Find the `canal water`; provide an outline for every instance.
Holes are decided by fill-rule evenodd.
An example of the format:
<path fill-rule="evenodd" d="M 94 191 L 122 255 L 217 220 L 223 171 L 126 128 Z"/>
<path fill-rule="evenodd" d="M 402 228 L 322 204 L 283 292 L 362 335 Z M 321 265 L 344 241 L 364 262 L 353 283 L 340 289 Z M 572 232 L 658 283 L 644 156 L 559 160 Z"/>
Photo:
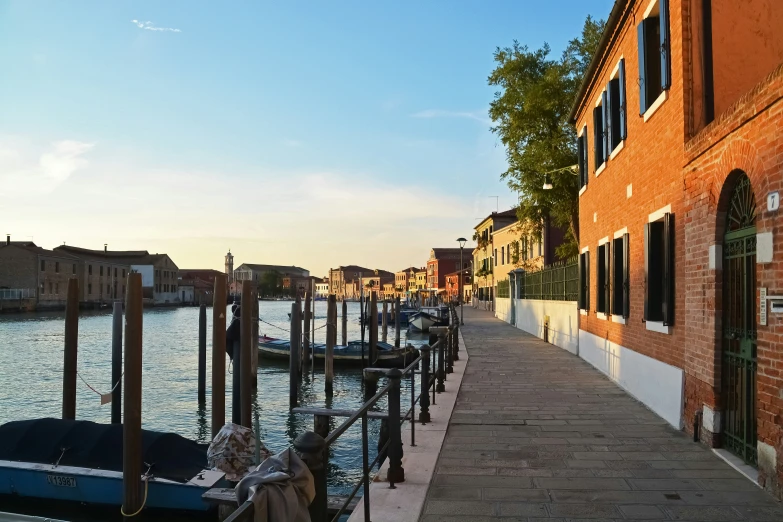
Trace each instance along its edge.
<path fill-rule="evenodd" d="M 143 319 L 143 379 L 142 424 L 145 429 L 172 432 L 200 442 L 210 442 L 210 411 L 200 408 L 197 399 L 198 347 L 198 307 L 145 309 Z M 61 415 L 64 330 L 64 312 L 0 315 L 0 424 L 10 421 Z M 106 423 L 110 422 L 110 405 L 101 405 L 99 395 L 89 387 L 103 393 L 111 391 L 111 312 L 96 311 L 80 313 L 78 367 L 77 410 L 77 418 Z M 288 362 L 274 363 L 261 360 L 258 371 L 258 389 L 254 404 L 254 414 L 258 414 L 262 441 L 272 453 L 288 448 L 297 435 L 313 428 L 313 416 L 288 414 Z M 304 377 L 300 391 L 300 405 L 355 410 L 363 403 L 361 369 L 336 368 L 333 397 L 329 400 L 324 393 L 323 369 L 317 366 L 314 378 Z M 346 495 L 361 476 L 361 430 L 358 422 L 332 446 L 329 469 L 329 493 Z M 259 334 L 288 339 L 290 301 L 260 301 L 259 306 Z M 207 308 L 207 409 L 211 403 L 211 368 L 212 310 Z M 348 340 L 360 338 L 359 303 L 348 303 Z M 315 342 L 324 342 L 326 314 L 326 301 L 316 301 Z M 375 459 L 379 425 L 379 421 L 370 421 L 370 459 Z M 227 363 L 226 419 L 231 419 L 231 370 Z M 409 382 L 403 381 L 402 410 L 407 411 L 410 402 Z M 404 329 L 402 342 L 418 345 L 424 342 L 420 334 L 407 339 Z M 375 409 L 386 410 L 386 404 L 382 401 Z M 332 429 L 345 419 L 335 418 Z M 389 341 L 393 342 L 394 331 L 389 328 Z"/>

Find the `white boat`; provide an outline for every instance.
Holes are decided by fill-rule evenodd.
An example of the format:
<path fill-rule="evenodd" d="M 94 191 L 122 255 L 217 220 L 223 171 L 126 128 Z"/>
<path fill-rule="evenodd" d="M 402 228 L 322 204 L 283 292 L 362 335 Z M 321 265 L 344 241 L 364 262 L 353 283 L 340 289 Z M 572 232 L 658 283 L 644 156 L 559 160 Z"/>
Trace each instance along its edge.
<path fill-rule="evenodd" d="M 439 318 L 423 311 L 421 311 L 409 316 L 409 322 L 412 329 L 420 331 L 428 331 L 430 327 L 438 323 Z"/>

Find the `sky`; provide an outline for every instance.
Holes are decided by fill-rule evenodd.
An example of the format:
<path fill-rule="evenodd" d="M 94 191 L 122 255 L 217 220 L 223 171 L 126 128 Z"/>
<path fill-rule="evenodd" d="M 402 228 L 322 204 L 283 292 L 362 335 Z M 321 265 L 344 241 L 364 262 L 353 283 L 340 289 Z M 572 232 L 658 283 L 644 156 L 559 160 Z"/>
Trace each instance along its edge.
<path fill-rule="evenodd" d="M 506 168 L 504 149 L 490 129 L 487 111 L 495 90 L 485 81 L 493 68 L 493 51 L 517 40 L 535 49 L 547 41 L 556 57 L 579 32 L 587 14 L 606 19 L 613 0 L 335 1 L 78 1 L 0 0 L 0 222 L 13 240 L 31 240 L 47 249 L 63 244 L 99 249 L 138 250 L 169 254 L 180 268 L 223 268 L 224 254 L 230 249 L 237 265 L 246 262 L 302 266 L 319 277 L 338 265 L 354 264 L 394 271 L 425 264 L 431 248 L 457 246 L 457 237 L 471 238 L 474 225 L 491 211 L 512 208 L 517 198 L 499 177 Z"/>

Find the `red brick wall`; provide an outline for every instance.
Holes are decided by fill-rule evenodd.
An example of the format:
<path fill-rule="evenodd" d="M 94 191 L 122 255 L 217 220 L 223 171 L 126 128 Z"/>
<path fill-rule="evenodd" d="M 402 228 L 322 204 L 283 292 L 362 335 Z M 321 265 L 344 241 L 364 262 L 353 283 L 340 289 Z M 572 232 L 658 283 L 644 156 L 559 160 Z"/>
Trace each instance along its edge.
<path fill-rule="evenodd" d="M 625 25 L 618 27 L 617 41 L 607 52 L 605 64 L 596 76 L 577 116 L 577 131 L 587 124 L 589 181 L 586 189 L 580 198 L 580 248 L 590 247 L 590 313 L 580 318 L 580 328 L 600 337 L 682 369 L 685 363 L 684 300 L 684 218 L 682 202 L 682 170 L 684 141 L 683 60 L 682 35 L 683 3 L 679 0 L 670 0 L 672 76 L 672 86 L 667 92 L 668 98 L 646 122 L 639 114 L 637 24 L 641 21 L 648 2 L 636 2 Z M 649 215 L 668 205 L 675 216 L 675 282 L 676 286 L 675 319 L 670 335 L 648 331 L 643 321 L 644 299 L 644 228 Z M 597 241 L 608 236 L 611 241 L 615 232 L 626 227 L 629 234 L 630 250 L 630 315 L 625 325 L 598 318 L 595 312 L 597 300 Z M 596 178 L 593 157 L 592 109 L 601 92 L 605 89 L 613 70 L 622 56 L 625 60 L 627 105 L 627 137 L 620 152 L 606 163 L 603 171 Z M 627 197 L 627 185 L 631 185 L 632 195 Z"/>
<path fill-rule="evenodd" d="M 783 294 L 783 241 L 780 235 L 781 211 L 771 213 L 766 211 L 767 192 L 783 190 L 783 64 L 686 145 L 684 177 L 685 181 L 687 309 L 686 321 L 688 354 L 686 358 L 686 419 L 701 410 L 703 405 L 720 408 L 722 284 L 722 271 L 709 268 L 709 249 L 711 245 L 722 245 L 725 228 L 726 210 L 738 170 L 743 171 L 750 179 L 757 203 L 756 222 L 757 233 L 772 232 L 774 249 L 773 263 L 756 265 L 757 287 L 767 287 L 769 296 Z M 783 452 L 781 448 L 783 413 L 783 318 L 769 313 L 767 326 L 758 325 L 757 419 L 759 440 L 777 450 L 777 470 L 772 473 L 760 464 L 760 481 L 780 497 L 783 480 Z"/>

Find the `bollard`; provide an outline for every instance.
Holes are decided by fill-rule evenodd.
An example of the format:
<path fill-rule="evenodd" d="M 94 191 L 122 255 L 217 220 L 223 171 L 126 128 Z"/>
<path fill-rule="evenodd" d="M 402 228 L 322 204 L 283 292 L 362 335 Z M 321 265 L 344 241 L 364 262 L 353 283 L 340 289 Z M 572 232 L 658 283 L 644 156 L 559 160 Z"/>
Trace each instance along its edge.
<path fill-rule="evenodd" d="M 251 335 L 252 340 L 251 345 L 251 384 L 253 389 L 257 389 L 258 371 L 258 360 L 259 352 L 258 348 L 259 328 L 259 304 L 257 292 L 255 289 L 252 295 L 253 308 L 252 306 L 252 331 Z"/>
<path fill-rule="evenodd" d="M 347 317 L 347 302 L 343 299 L 342 306 L 342 346 L 348 346 L 347 331 L 347 326 L 348 322 Z"/>
<path fill-rule="evenodd" d="M 423 345 L 420 349 L 422 360 L 421 392 L 419 420 L 420 423 L 427 423 L 431 422 L 429 407 L 430 403 L 429 399 L 430 377 L 430 351 L 431 349 L 429 345 Z"/>
<path fill-rule="evenodd" d="M 289 405 L 291 409 L 298 405 L 299 369 L 299 359 L 297 354 L 298 342 L 299 306 L 297 302 L 291 304 L 290 331 L 289 370 Z"/>
<path fill-rule="evenodd" d="M 379 373 L 372 371 L 367 371 L 372 369 L 366 367 L 363 371 L 364 393 L 364 400 L 366 401 L 374 397 L 377 392 L 379 377 Z"/>
<path fill-rule="evenodd" d="M 385 373 L 390 380 L 391 386 L 388 393 L 388 405 L 389 447 L 388 451 L 389 461 L 389 468 L 387 474 L 387 478 L 390 484 L 390 488 L 394 489 L 396 483 L 401 483 L 405 481 L 404 472 L 402 465 L 403 449 L 401 437 L 400 384 L 402 373 L 399 369 L 394 368 Z"/>
<path fill-rule="evenodd" d="M 454 338 L 455 343 L 454 344 L 453 360 L 455 361 L 459 361 L 459 334 L 460 326 L 458 323 L 455 327 Z"/>
<path fill-rule="evenodd" d="M 112 393 L 111 424 L 120 424 L 122 420 L 121 416 L 122 412 L 121 408 L 122 402 L 122 350 L 123 306 L 121 302 L 113 302 L 113 309 L 112 350 L 112 381 L 113 389 Z"/>
<path fill-rule="evenodd" d="M 252 429 L 252 377 L 253 373 L 257 373 L 257 369 L 251 367 L 252 359 L 251 353 L 252 347 L 252 301 L 254 297 L 252 287 L 253 282 L 249 280 L 244 280 L 242 288 L 242 298 L 240 332 L 240 367 L 238 368 L 240 375 L 240 424 L 245 427 Z"/>
<path fill-rule="evenodd" d="M 395 347 L 398 348 L 400 347 L 401 328 L 401 315 L 400 298 L 399 296 L 395 298 L 394 307 L 395 331 Z"/>
<path fill-rule="evenodd" d="M 212 377 L 212 438 L 214 438 L 225 423 L 225 374 L 226 340 L 225 332 L 226 326 L 226 294 L 227 276 L 223 274 L 217 274 L 215 279 L 213 298 Z"/>
<path fill-rule="evenodd" d="M 436 388 L 437 393 L 441 393 L 445 391 L 445 387 L 444 383 L 445 377 L 444 358 L 445 340 L 445 336 L 442 332 L 438 336 L 438 351 L 437 355 L 438 359 L 437 364 L 438 364 L 437 371 L 437 380 L 438 382 Z"/>
<path fill-rule="evenodd" d="M 309 293 L 305 293 L 304 318 L 304 323 L 302 347 L 303 348 L 302 361 L 305 368 L 309 367 L 310 361 L 310 347 L 311 343 L 310 332 L 310 327 L 312 318 L 311 305 L 311 297 Z"/>
<path fill-rule="evenodd" d="M 241 365 L 241 343 L 238 339 L 233 342 L 233 347 L 232 351 L 233 355 L 232 394 L 232 421 L 234 424 L 241 425 Z"/>
<path fill-rule="evenodd" d="M 68 280 L 64 341 L 64 354 L 62 419 L 75 420 L 76 406 L 77 364 L 78 348 L 79 297 L 79 282 L 77 278 L 72 278 Z"/>
<path fill-rule="evenodd" d="M 448 326 L 448 332 L 446 338 L 447 343 L 446 346 L 446 373 L 448 374 L 453 373 L 453 333 L 454 331 L 452 326 Z"/>
<path fill-rule="evenodd" d="M 323 522 L 327 520 L 327 452 L 326 443 L 323 437 L 313 432 L 305 432 L 296 438 L 293 445 L 296 452 L 306 465 L 314 478 L 315 496 L 308 509 L 311 522 Z"/>
<path fill-rule="evenodd" d="M 328 436 L 330 429 L 330 417 L 326 415 L 314 415 L 314 432 L 324 438 Z"/>
<path fill-rule="evenodd" d="M 202 303 L 199 308 L 198 343 L 198 402 L 201 406 L 205 403 L 206 397 L 206 331 L 207 327 L 206 322 L 206 306 Z"/>
<path fill-rule="evenodd" d="M 334 368 L 334 341 L 336 337 L 336 298 L 334 294 L 328 296 L 327 307 L 327 316 L 326 337 L 325 360 L 324 364 L 325 378 L 325 393 L 330 396 L 333 392 Z"/>
<path fill-rule="evenodd" d="M 130 273 L 127 280 L 124 364 L 124 395 L 123 444 L 123 499 L 121 511 L 125 513 L 135 513 L 142 505 L 142 482 L 141 478 L 142 454 L 141 412 L 142 406 L 142 349 L 143 327 L 142 317 L 143 311 L 142 282 L 141 273 Z"/>

